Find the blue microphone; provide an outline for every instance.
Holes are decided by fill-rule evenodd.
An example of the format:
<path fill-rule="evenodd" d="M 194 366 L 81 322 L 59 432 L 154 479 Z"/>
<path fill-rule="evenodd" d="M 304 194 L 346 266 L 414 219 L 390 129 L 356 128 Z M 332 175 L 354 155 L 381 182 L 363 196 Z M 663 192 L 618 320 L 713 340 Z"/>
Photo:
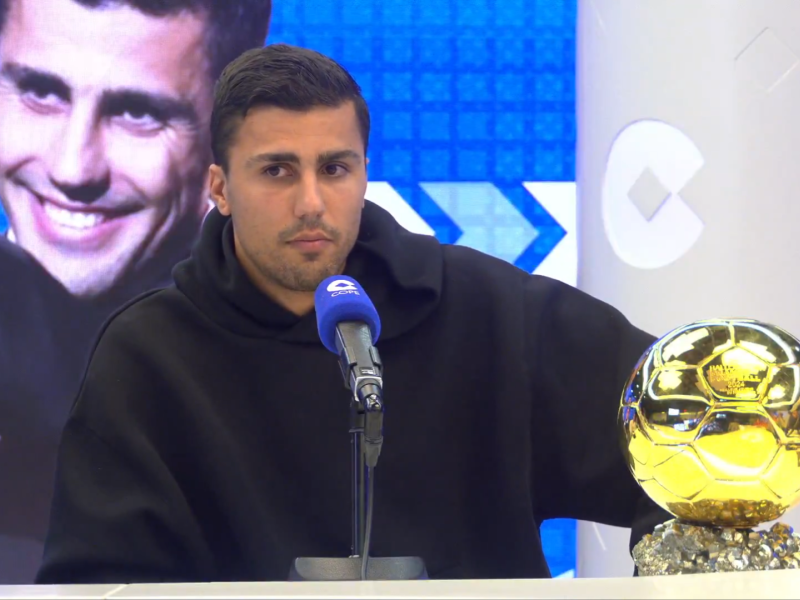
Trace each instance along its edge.
<path fill-rule="evenodd" d="M 317 288 L 315 294 L 315 306 L 319 336 L 324 346 L 339 357 L 339 362 L 346 388 L 353 392 L 352 405 L 357 413 L 364 415 L 364 437 L 366 464 L 372 468 L 376 465 L 383 441 L 382 423 L 383 411 L 383 393 L 382 362 L 375 344 L 379 338 L 381 326 L 377 311 L 363 288 L 352 278 L 340 275 L 327 278 Z"/>
<path fill-rule="evenodd" d="M 362 322 L 369 328 L 371 344 L 377 343 L 380 333 L 381 326 L 378 314 L 369 297 L 360 285 L 352 278 L 345 276 L 334 276 L 326 279 L 318 287 L 315 293 L 315 304 L 319 336 L 324 346 L 330 351 L 338 355 L 340 351 L 336 344 L 337 336 L 337 327 L 339 323 L 351 321 Z"/>

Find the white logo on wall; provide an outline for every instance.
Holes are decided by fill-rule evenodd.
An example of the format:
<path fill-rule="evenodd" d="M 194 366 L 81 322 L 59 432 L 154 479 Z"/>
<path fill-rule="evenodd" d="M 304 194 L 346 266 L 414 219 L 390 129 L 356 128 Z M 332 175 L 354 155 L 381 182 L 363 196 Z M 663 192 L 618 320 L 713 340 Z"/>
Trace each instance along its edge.
<path fill-rule="evenodd" d="M 643 120 L 628 125 L 616 138 L 609 153 L 602 192 L 602 211 L 605 230 L 612 247 L 619 258 L 631 266 L 643 269 L 657 269 L 665 266 L 685 255 L 701 236 L 704 224 L 678 193 L 704 165 L 704 158 L 692 140 L 677 128 L 661 121 Z M 659 199 L 652 214 L 643 213 L 631 198 L 632 191 L 644 175 L 649 175 L 665 195 Z"/>

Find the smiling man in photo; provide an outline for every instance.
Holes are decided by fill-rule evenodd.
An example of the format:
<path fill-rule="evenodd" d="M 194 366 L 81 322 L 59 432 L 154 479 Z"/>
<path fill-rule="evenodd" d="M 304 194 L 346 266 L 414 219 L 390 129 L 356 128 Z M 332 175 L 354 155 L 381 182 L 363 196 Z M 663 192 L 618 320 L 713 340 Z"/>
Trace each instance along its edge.
<path fill-rule="evenodd" d="M 175 0 L 171 2 L 82 0 L 0 0 L 2 24 L 0 39 L 0 196 L 10 223 L 9 237 L 31 254 L 75 296 L 114 306 L 145 290 L 165 283 L 174 264 L 186 256 L 208 208 L 205 172 L 210 161 L 208 123 L 214 81 L 221 66 L 245 50 L 264 43 L 269 22 L 270 0 L 245 0 L 221 3 L 208 0 Z"/>

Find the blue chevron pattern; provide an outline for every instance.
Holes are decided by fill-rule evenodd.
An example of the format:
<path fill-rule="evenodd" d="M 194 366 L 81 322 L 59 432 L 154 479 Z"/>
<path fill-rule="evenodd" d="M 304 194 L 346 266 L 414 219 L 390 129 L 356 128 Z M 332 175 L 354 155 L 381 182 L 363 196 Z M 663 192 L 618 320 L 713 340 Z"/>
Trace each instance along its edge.
<path fill-rule="evenodd" d="M 500 187 L 501 191 L 518 210 L 527 218 L 539 234 L 520 256 L 515 260 L 514 264 L 527 272 L 534 272 L 544 259 L 566 235 L 566 231 L 544 208 L 529 192 L 520 186 Z"/>

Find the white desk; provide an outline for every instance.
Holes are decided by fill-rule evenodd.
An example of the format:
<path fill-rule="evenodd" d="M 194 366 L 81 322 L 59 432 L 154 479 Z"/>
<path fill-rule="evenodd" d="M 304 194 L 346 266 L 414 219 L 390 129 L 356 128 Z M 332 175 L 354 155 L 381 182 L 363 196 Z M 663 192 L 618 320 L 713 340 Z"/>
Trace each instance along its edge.
<path fill-rule="evenodd" d="M 658 598 L 699 599 L 737 599 L 800 598 L 800 571 L 789 571 L 638 578 L 604 579 L 504 580 L 456 581 L 364 582 L 308 583 L 251 583 L 67 586 L 0 586 L 0 598 L 75 598 L 124 600 L 162 598 L 171 599 L 284 598 L 288 599 L 343 598 L 460 598 L 473 599 L 505 598 L 654 599 Z"/>

